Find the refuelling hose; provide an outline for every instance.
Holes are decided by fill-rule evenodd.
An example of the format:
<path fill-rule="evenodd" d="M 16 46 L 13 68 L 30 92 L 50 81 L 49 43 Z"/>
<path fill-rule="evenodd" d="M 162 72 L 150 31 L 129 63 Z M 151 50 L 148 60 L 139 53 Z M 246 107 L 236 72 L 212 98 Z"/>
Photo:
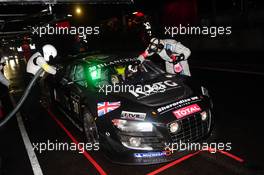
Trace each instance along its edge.
<path fill-rule="evenodd" d="M 14 109 L 5 117 L 4 118 L 1 122 L 0 120 L 0 128 L 6 124 L 18 111 L 28 96 L 32 88 L 35 84 L 38 78 L 44 71 L 43 67 L 42 69 L 41 67 L 34 76 L 30 82 L 25 90 L 23 95 L 22 96 Z"/>

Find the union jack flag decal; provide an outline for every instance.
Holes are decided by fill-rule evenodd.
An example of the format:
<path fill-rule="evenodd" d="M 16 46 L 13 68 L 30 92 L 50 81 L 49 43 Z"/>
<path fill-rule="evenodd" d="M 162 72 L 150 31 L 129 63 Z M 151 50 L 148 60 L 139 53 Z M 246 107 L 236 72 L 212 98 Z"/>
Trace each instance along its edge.
<path fill-rule="evenodd" d="M 114 110 L 120 107 L 120 102 L 99 102 L 101 103 L 97 103 L 98 118 L 99 117 L 105 115 L 105 114 Z"/>

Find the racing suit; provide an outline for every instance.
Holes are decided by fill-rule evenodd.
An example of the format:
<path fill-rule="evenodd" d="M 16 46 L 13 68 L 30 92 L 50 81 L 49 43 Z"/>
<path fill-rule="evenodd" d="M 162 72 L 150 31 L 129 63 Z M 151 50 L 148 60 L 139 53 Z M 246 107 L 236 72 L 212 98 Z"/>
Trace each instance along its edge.
<path fill-rule="evenodd" d="M 155 38 L 152 38 L 148 48 L 137 58 L 142 62 L 148 57 L 156 53 L 165 61 L 166 71 L 167 73 L 172 74 L 180 73 L 188 76 L 192 76 L 191 75 L 189 68 L 188 62 L 187 60 L 191 53 L 190 49 L 189 49 L 180 43 L 175 40 L 171 39 L 165 39 L 163 40 Z M 180 56 L 184 56 L 182 60 L 175 64 L 175 62 Z"/>
<path fill-rule="evenodd" d="M 48 72 L 55 75 L 56 71 L 55 67 L 48 65 L 48 60 L 50 52 L 47 52 L 48 55 L 46 59 L 45 56 L 45 52 L 43 51 L 44 52 L 43 55 L 39 52 L 34 53 L 30 58 L 28 61 L 26 69 L 25 80 L 25 84 L 29 84 L 33 77 L 38 71 L 38 70 L 42 68 L 43 69 L 47 72 Z M 39 106 L 38 102 L 41 96 L 40 85 L 39 83 L 36 83 L 32 89 L 28 97 L 25 102 L 24 107 L 23 109 L 26 114 L 32 114 L 27 116 L 38 116 L 38 113 L 41 109 L 40 104 Z M 42 77 L 44 76 L 44 72 L 39 76 Z"/>

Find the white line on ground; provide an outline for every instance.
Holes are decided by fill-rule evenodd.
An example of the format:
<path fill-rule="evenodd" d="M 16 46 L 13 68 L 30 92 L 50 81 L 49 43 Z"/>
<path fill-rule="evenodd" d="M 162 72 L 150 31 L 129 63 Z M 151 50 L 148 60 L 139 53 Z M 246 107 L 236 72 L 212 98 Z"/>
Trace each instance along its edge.
<path fill-rule="evenodd" d="M 43 175 L 43 173 L 38 160 L 36 155 L 34 151 L 28 135 L 23 122 L 20 112 L 19 111 L 16 115 L 19 129 L 25 146 L 27 153 L 31 163 L 31 165 L 34 175 Z M 11 94 L 10 96 L 11 100 L 14 107 L 16 104 L 16 103 L 13 96 Z"/>
<path fill-rule="evenodd" d="M 260 75 L 264 76 L 264 73 L 260 72 L 248 71 L 241 70 L 229 69 L 222 68 L 212 67 L 196 66 L 191 66 L 191 68 L 202 69 L 206 70 L 219 71 L 228 72 L 239 73 L 252 74 L 256 75 Z"/>

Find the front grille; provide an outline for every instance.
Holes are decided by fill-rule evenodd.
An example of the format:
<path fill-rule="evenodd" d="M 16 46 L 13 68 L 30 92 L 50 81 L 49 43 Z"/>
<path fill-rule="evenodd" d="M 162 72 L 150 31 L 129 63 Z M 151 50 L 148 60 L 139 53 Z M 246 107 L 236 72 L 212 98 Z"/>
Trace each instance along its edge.
<path fill-rule="evenodd" d="M 180 126 L 180 130 L 178 132 L 174 133 L 170 133 L 173 143 L 177 143 L 181 141 L 182 143 L 186 143 L 193 142 L 197 141 L 202 138 L 208 133 L 209 121 L 209 117 L 206 121 L 202 121 L 200 114 L 194 114 L 183 119 L 176 121 L 178 122 Z M 168 124 L 168 128 L 169 130 L 169 126 Z"/>

